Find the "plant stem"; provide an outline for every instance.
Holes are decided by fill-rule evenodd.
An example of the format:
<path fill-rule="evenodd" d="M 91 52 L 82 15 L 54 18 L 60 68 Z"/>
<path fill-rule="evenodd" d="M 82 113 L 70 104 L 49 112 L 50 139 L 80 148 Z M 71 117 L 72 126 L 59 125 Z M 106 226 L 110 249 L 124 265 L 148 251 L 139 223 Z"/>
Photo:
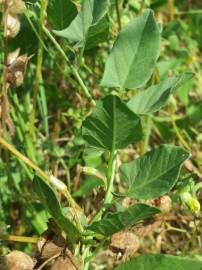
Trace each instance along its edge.
<path fill-rule="evenodd" d="M 171 114 L 171 120 L 173 127 L 174 130 L 179 140 L 186 149 L 190 151 L 190 148 L 188 144 L 183 137 L 180 132 L 174 119 L 173 120 L 172 112 Z"/>
<path fill-rule="evenodd" d="M 116 153 L 114 149 L 113 149 L 110 154 L 109 162 L 108 166 L 107 179 L 108 183 L 108 187 L 104 201 L 104 205 L 110 203 L 112 198 L 112 193 L 111 193 L 113 190 L 113 185 L 115 173 L 116 159 Z"/>
<path fill-rule="evenodd" d="M 113 197 L 112 193 L 113 189 L 114 178 L 115 174 L 116 162 L 116 152 L 113 148 L 111 152 L 110 151 L 110 156 L 108 166 L 107 177 L 108 185 L 107 192 L 106 192 L 104 201 L 102 206 L 100 210 L 91 221 L 90 223 L 92 223 L 100 219 L 103 213 L 106 209 L 106 205 L 110 203 Z"/>
<path fill-rule="evenodd" d="M 48 0 L 43 0 L 45 1 L 41 1 L 40 20 L 39 19 L 40 24 L 39 29 L 39 39 L 37 57 L 36 69 L 34 86 L 33 93 L 33 108 L 31 116 L 30 125 L 30 133 L 33 138 L 34 136 L 34 131 L 36 114 L 37 98 L 39 90 L 41 90 L 42 83 L 43 83 L 42 74 L 43 53 L 43 51 L 44 49 L 41 41 L 42 39 L 42 33 L 43 33 L 42 29 L 45 19 L 46 13 L 46 9 L 48 4 Z M 48 126 L 46 117 L 44 117 L 44 125 L 47 138 L 48 136 Z M 42 107 L 45 109 L 42 111 L 46 112 L 47 110 L 46 106 L 46 102 L 44 103 L 43 101 Z M 44 89 L 42 90 L 43 92 L 44 90 Z"/>
<path fill-rule="evenodd" d="M 174 0 L 168 0 L 168 4 L 169 16 L 170 21 L 174 19 Z"/>
<path fill-rule="evenodd" d="M 195 9 L 192 10 L 184 11 L 175 12 L 174 14 L 176 15 L 180 15 L 178 16 L 182 15 L 197 14 L 202 14 L 202 10 L 200 9 L 195 10 L 197 9 L 193 10 Z"/>
<path fill-rule="evenodd" d="M 122 27 L 120 14 L 119 3 L 118 4 L 119 0 L 115 0 L 115 4 L 117 17 L 118 26 L 119 32 L 121 31 Z"/>
<path fill-rule="evenodd" d="M 0 233 L 0 239 L 6 241 L 22 242 L 27 243 L 31 243 L 36 244 L 38 240 L 38 238 L 36 237 L 27 237 L 23 236 L 7 235 L 1 235 Z"/>
<path fill-rule="evenodd" d="M 38 39 L 38 40 L 41 44 L 46 52 L 48 52 L 48 49 L 43 41 L 43 40 L 39 34 L 38 33 L 36 28 L 29 17 L 29 15 L 25 13 L 26 14 L 24 14 L 34 33 Z"/>
<path fill-rule="evenodd" d="M 71 69 L 74 75 L 77 80 L 83 91 L 83 92 L 91 104 L 94 106 L 96 105 L 95 101 L 91 95 L 89 91 L 84 83 L 77 70 L 71 63 L 69 59 L 60 45 L 56 40 L 51 34 L 47 28 L 43 26 L 42 28 L 44 32 L 47 36 L 52 42 L 55 46 L 58 51 L 63 57 L 67 63 L 68 65 Z"/>
<path fill-rule="evenodd" d="M 150 140 L 150 137 L 152 129 L 152 116 L 150 115 L 145 116 L 146 118 L 146 129 L 144 139 L 144 154 L 148 149 L 149 144 Z"/>
<path fill-rule="evenodd" d="M 45 180 L 49 183 L 53 184 L 53 183 L 49 176 L 35 164 L 29 159 L 26 157 L 10 144 L 1 137 L 0 138 L 0 143 L 4 148 L 8 150 L 19 159 L 29 166 L 30 167 L 36 172 Z M 75 211 L 76 212 L 77 210 L 81 211 L 81 210 L 80 206 L 76 203 L 69 192 L 67 188 L 64 190 L 60 190 L 67 199 L 70 205 Z"/>

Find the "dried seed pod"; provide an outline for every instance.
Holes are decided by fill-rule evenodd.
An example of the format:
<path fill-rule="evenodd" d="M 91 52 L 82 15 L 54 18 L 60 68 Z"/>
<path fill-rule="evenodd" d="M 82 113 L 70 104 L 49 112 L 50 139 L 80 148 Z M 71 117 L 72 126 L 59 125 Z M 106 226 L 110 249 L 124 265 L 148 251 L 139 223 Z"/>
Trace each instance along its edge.
<path fill-rule="evenodd" d="M 14 15 L 17 14 L 22 14 L 26 9 L 25 3 L 21 0 L 10 0 L 8 4 L 9 9 L 9 13 L 14 14 Z"/>
<path fill-rule="evenodd" d="M 14 15 L 18 14 L 22 14 L 26 9 L 25 3 L 21 0 L 6 0 L 7 1 L 8 9 L 9 13 Z M 1 0 L 0 1 L 0 5 L 3 5 L 5 2 L 5 0 Z"/>
<path fill-rule="evenodd" d="M 160 204 L 159 207 L 163 213 L 169 213 L 171 211 L 172 207 L 172 202 L 171 198 L 167 195 L 163 195 L 165 196 L 161 196 L 159 200 L 160 200 Z"/>
<path fill-rule="evenodd" d="M 14 38 L 19 32 L 20 28 L 20 23 L 18 17 L 19 16 L 8 14 L 7 21 L 7 31 L 5 32 L 5 36 L 8 37 Z"/>
<path fill-rule="evenodd" d="M 115 253 L 120 252 L 124 255 L 124 259 L 126 259 L 128 258 L 138 250 L 140 246 L 139 238 L 133 232 L 127 231 L 124 231 L 113 234 L 111 240 L 110 247 Z"/>
<path fill-rule="evenodd" d="M 13 62 L 14 64 L 14 60 L 15 62 L 20 53 L 20 48 L 17 48 L 16 50 L 8 54 L 7 59 L 7 66 L 10 66 Z"/>
<path fill-rule="evenodd" d="M 78 268 L 78 262 L 76 257 L 71 254 L 71 256 L 65 254 L 60 256 L 54 260 L 49 268 L 51 270 L 77 270 Z"/>
<path fill-rule="evenodd" d="M 66 242 L 64 237 L 60 234 L 56 234 L 52 231 L 48 229 L 48 230 L 43 233 L 39 239 L 37 245 L 40 255 L 43 259 L 47 259 L 52 257 L 60 253 L 64 250 Z"/>
<path fill-rule="evenodd" d="M 24 253 L 16 250 L 17 251 L 13 251 L 9 254 L 5 256 L 0 257 L 0 269 L 5 270 L 33 270 L 34 266 L 34 262 L 31 257 Z"/>
<path fill-rule="evenodd" d="M 26 68 L 27 63 L 32 56 L 30 57 L 29 58 L 26 54 L 19 56 L 17 56 L 18 51 L 17 50 L 11 54 L 13 54 L 14 55 L 8 54 L 11 56 L 9 57 L 8 58 L 8 68 L 7 81 L 10 85 L 12 87 L 18 87 L 23 83 L 24 79 L 24 75 Z"/>
<path fill-rule="evenodd" d="M 172 207 L 172 202 L 171 198 L 167 195 L 164 195 L 158 198 L 159 199 L 150 200 L 150 203 L 155 206 L 160 208 L 163 213 L 169 213 L 171 211 Z"/>

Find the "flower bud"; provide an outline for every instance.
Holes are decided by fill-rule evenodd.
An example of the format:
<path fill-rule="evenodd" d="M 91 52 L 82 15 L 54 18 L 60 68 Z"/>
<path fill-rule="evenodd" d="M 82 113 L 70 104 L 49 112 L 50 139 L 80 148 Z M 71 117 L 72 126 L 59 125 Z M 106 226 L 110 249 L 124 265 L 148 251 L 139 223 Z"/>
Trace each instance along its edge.
<path fill-rule="evenodd" d="M 182 202 L 186 204 L 186 205 L 192 212 L 193 213 L 197 215 L 199 213 L 200 209 L 200 205 L 199 201 L 188 192 L 182 192 L 180 195 Z"/>
<path fill-rule="evenodd" d="M 49 179 L 50 179 L 52 184 L 59 190 L 61 191 L 65 191 L 67 188 L 65 184 L 60 180 L 51 174 L 50 173 Z"/>

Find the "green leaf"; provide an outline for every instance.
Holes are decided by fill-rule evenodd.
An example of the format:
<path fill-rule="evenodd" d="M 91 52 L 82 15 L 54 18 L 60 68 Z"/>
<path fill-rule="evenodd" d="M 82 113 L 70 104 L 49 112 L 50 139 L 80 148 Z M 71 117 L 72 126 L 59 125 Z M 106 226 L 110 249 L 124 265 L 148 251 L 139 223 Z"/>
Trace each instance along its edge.
<path fill-rule="evenodd" d="M 107 16 L 105 16 L 96 24 L 90 27 L 88 33 L 87 40 L 85 45 L 85 49 L 88 50 L 96 46 L 97 46 L 97 44 L 101 43 L 108 39 L 109 33 L 109 22 Z"/>
<path fill-rule="evenodd" d="M 129 270 L 133 269 L 142 270 L 171 270 L 169 269 L 178 270 L 202 270 L 202 261 L 191 259 L 187 257 L 173 256 L 160 254 L 156 255 L 157 254 L 152 254 L 150 255 L 144 255 L 133 258 L 131 261 L 124 263 L 115 268 L 115 270 Z"/>
<path fill-rule="evenodd" d="M 67 27 L 68 27 L 71 22 L 75 17 L 77 14 L 77 9 L 75 5 L 71 0 L 49 0 L 47 10 L 48 20 L 54 29 L 59 30 L 61 30 Z"/>
<path fill-rule="evenodd" d="M 84 46 L 87 41 L 88 43 L 88 34 L 90 39 L 91 37 L 92 39 L 92 32 L 95 37 L 95 34 L 100 33 L 100 29 L 97 25 L 101 22 L 103 24 L 102 20 L 105 16 L 108 10 L 108 6 L 109 4 L 108 0 L 102 0 L 104 1 L 96 0 L 83 0 L 82 4 L 81 9 L 77 16 L 67 28 L 60 31 L 52 31 L 57 35 L 66 38 L 71 43 L 76 43 L 76 47 L 80 47 Z"/>
<path fill-rule="evenodd" d="M 154 15 L 152 10 L 145 10 L 142 14 L 129 23 L 121 32 L 117 38 L 115 42 L 111 53 L 107 61 L 101 85 L 107 87 L 134 88 L 140 87 L 148 81 L 151 76 L 155 62 L 156 62 L 159 56 L 160 48 L 160 30 L 158 25 L 155 20 Z"/>
<path fill-rule="evenodd" d="M 128 103 L 128 107 L 137 114 L 146 114 L 155 112 L 165 105 L 173 91 L 180 87 L 182 84 L 192 78 L 194 74 L 190 72 L 191 73 L 188 72 L 181 75 L 175 77 L 167 78 L 157 85 L 154 85 L 150 87 L 144 91 L 139 92 L 133 97 L 132 97 Z"/>
<path fill-rule="evenodd" d="M 130 110 L 125 103 L 122 102 L 119 97 L 113 95 L 109 95 L 98 101 L 96 106 L 95 106 L 92 114 L 84 121 L 82 130 L 83 136 L 87 143 L 92 147 L 102 149 L 110 150 L 121 149 L 125 148 L 128 144 L 137 142 L 141 139 L 142 135 L 142 130 L 140 121 L 139 117 Z"/>
<path fill-rule="evenodd" d="M 106 217 L 99 221 L 94 223 L 88 227 L 88 229 L 97 233 L 107 236 L 109 236 L 113 234 L 137 223 L 142 220 L 149 218 L 161 211 L 158 208 L 152 207 L 148 205 L 144 204 L 136 204 L 132 206 L 123 211 L 118 212 L 114 214 L 108 214 L 107 217 Z"/>
<path fill-rule="evenodd" d="M 189 153 L 183 149 L 179 147 L 171 145 L 161 145 L 161 146 L 143 155 L 131 162 L 121 165 L 120 169 L 122 174 L 122 178 L 128 183 L 129 189 L 125 195 L 131 197 L 139 199 L 151 199 L 156 198 L 170 191 L 177 181 L 182 164 L 189 156 Z"/>
<path fill-rule="evenodd" d="M 45 208 L 54 219 L 55 221 L 61 229 L 67 233 L 68 237 L 68 238 L 72 239 L 72 240 L 77 238 L 81 235 L 79 231 L 70 219 L 69 219 L 63 215 L 61 206 L 54 191 L 50 185 L 48 184 L 43 180 L 37 176 L 35 176 L 33 182 L 33 187 L 34 191 L 38 196 L 41 202 Z"/>

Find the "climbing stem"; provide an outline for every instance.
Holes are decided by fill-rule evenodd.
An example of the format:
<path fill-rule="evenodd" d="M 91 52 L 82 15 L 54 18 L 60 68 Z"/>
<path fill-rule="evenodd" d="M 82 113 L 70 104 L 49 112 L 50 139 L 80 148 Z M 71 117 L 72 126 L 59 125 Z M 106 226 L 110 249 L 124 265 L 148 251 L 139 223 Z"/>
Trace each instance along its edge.
<path fill-rule="evenodd" d="M 72 72 L 77 80 L 77 81 L 81 87 L 82 90 L 84 94 L 91 104 L 94 106 L 96 105 L 95 101 L 91 95 L 88 89 L 84 83 L 80 75 L 77 70 L 71 63 L 69 59 L 60 45 L 52 35 L 47 28 L 43 26 L 43 30 L 47 37 L 51 40 L 55 47 L 60 53 L 63 57 L 72 71 Z"/>

